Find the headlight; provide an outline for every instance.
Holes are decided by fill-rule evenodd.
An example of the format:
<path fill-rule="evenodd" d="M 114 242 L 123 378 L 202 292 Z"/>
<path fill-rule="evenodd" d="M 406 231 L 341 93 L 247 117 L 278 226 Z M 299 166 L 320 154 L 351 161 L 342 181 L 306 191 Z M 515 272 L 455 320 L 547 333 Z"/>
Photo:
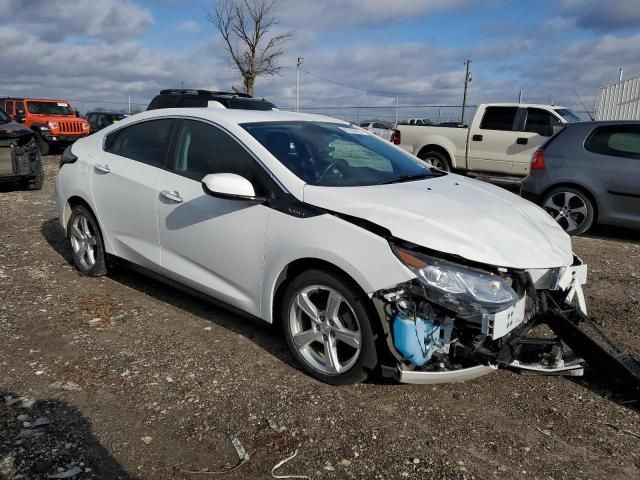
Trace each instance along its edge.
<path fill-rule="evenodd" d="M 425 289 L 428 299 L 442 306 L 461 313 L 496 312 L 504 309 L 516 303 L 519 299 L 518 295 L 504 278 L 489 272 L 469 267 L 407 250 L 394 245 L 392 249 L 401 262 L 407 266 L 416 276 Z"/>
<path fill-rule="evenodd" d="M 88 130 L 90 128 L 88 123 L 84 123 L 83 122 L 82 127 L 84 130 Z"/>
<path fill-rule="evenodd" d="M 50 129 L 57 129 L 59 126 L 58 122 L 54 121 L 49 121 L 47 124 Z"/>

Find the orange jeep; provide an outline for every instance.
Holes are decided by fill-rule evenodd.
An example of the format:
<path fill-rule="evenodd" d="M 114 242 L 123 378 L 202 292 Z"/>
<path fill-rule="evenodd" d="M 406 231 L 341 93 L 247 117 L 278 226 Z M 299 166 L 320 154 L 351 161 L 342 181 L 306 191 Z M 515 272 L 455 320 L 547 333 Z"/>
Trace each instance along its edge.
<path fill-rule="evenodd" d="M 67 101 L 59 100 L 24 98 L 9 97 L 0 99 L 0 107 L 18 122 L 33 130 L 42 155 L 47 155 L 51 145 L 67 145 L 82 137 L 86 136 L 90 133 L 88 121 L 78 117 Z"/>

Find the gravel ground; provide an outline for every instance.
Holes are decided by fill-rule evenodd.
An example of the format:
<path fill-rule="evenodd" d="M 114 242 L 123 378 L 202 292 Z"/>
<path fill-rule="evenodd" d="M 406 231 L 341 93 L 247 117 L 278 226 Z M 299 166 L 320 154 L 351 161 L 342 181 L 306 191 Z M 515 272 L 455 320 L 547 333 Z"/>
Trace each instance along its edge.
<path fill-rule="evenodd" d="M 270 469 L 297 449 L 298 455 L 275 473 L 305 475 L 314 479 L 479 478 L 531 478 L 550 479 L 640 478 L 640 403 L 609 391 L 603 382 L 589 375 L 578 381 L 555 377 L 526 377 L 502 371 L 466 383 L 433 386 L 401 385 L 381 381 L 340 388 L 320 384 L 298 371 L 276 329 L 256 324 L 124 269 L 106 278 L 84 278 L 70 265 L 70 255 L 56 217 L 52 185 L 59 158 L 49 155 L 46 164 L 46 181 L 43 191 L 19 191 L 0 185 L 0 478 L 65 478 L 226 479 L 271 478 Z M 620 344 L 636 355 L 640 354 L 640 243 L 636 232 L 609 232 L 574 240 L 575 249 L 590 265 L 590 281 L 586 291 L 591 315 Z M 238 438 L 250 457 L 238 467 L 238 456 L 231 440 Z"/>

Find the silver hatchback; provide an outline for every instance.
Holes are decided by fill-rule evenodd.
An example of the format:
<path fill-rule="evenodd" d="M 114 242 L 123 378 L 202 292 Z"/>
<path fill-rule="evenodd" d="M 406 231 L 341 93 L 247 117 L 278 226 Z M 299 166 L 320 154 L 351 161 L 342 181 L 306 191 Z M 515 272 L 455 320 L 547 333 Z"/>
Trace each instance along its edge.
<path fill-rule="evenodd" d="M 544 208 L 571 235 L 580 235 L 596 223 L 635 228 L 640 228 L 640 121 L 600 121 L 568 124 L 536 152 L 532 160 L 530 172 L 523 182 L 521 195 Z"/>

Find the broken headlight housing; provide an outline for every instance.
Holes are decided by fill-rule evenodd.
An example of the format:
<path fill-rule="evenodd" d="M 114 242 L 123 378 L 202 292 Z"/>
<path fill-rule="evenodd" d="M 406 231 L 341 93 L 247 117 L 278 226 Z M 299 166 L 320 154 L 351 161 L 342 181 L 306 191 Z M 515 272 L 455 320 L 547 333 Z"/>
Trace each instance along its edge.
<path fill-rule="evenodd" d="M 399 260 L 414 273 L 423 288 L 427 299 L 441 306 L 461 314 L 494 313 L 505 309 L 513 305 L 519 300 L 519 296 L 510 284 L 510 279 L 505 278 L 487 271 L 469 267 L 406 249 L 392 244 L 392 250 Z"/>

